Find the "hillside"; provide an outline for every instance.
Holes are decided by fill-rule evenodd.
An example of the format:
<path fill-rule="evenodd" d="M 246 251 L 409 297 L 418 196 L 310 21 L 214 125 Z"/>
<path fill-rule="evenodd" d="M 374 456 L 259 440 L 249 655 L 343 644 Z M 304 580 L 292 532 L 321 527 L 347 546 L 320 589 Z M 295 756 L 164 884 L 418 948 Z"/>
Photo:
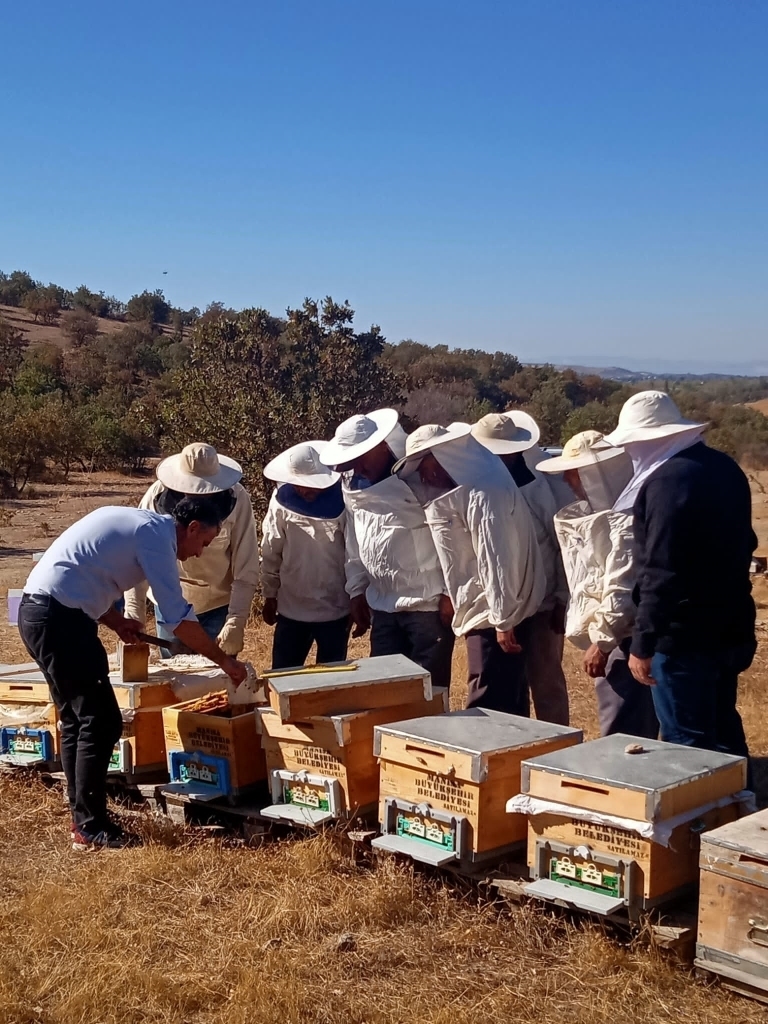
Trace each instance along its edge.
<path fill-rule="evenodd" d="M 51 343 L 61 347 L 66 347 L 70 344 L 63 331 L 61 318 L 55 324 L 47 324 L 36 322 L 33 314 L 24 308 L 5 305 L 0 304 L 0 317 L 7 321 L 15 328 L 23 333 L 26 341 L 31 345 L 43 343 Z M 101 317 L 96 317 L 99 334 L 105 336 L 113 335 L 124 329 L 127 325 L 125 321 Z M 160 332 L 167 335 L 171 334 L 171 328 L 166 325 L 157 327 Z"/>

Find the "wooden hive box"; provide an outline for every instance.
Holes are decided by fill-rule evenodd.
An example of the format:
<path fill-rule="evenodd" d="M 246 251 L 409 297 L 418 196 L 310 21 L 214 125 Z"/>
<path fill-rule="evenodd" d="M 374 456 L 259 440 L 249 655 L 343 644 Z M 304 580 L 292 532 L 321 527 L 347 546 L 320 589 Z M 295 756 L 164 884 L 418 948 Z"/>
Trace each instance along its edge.
<path fill-rule="evenodd" d="M 431 701 L 432 693 L 429 673 L 414 662 L 402 655 L 388 655 L 379 657 L 365 658 L 349 663 L 347 668 L 341 667 L 323 666 L 319 671 L 313 666 L 277 674 L 267 673 L 270 705 L 283 722 L 305 721 L 312 718 L 402 705 L 422 700 Z"/>
<path fill-rule="evenodd" d="M 167 764 L 162 707 L 148 707 L 135 710 L 122 709 L 123 725 L 123 734 L 113 750 L 109 767 L 109 771 L 133 775 L 161 773 L 165 771 Z"/>
<path fill-rule="evenodd" d="M 0 763 L 16 765 L 42 763 L 52 765 L 60 760 L 61 735 L 58 725 L 58 713 L 49 696 L 48 704 L 30 703 L 4 703 L 0 700 Z"/>
<path fill-rule="evenodd" d="M 0 665 L 0 705 L 29 704 L 37 704 L 46 705 L 51 702 L 50 690 L 46 681 L 35 662 L 16 665 Z"/>
<path fill-rule="evenodd" d="M 120 708 L 137 709 L 143 707 L 157 707 L 175 702 L 171 675 L 159 666 L 150 666 L 148 681 L 124 682 L 119 671 L 111 672 L 110 679 Z M 43 675 L 35 663 L 14 666 L 0 666 L 0 703 L 24 703 L 47 704 L 51 701 L 50 691 Z"/>
<path fill-rule="evenodd" d="M 528 758 L 522 766 L 521 792 L 530 799 L 528 864 L 535 882 L 527 888 L 531 894 L 568 903 L 607 915 L 629 906 L 633 911 L 667 902 L 697 881 L 700 833 L 738 817 L 741 808 L 736 795 L 745 788 L 747 760 L 715 752 L 618 734 L 586 743 L 576 748 Z M 639 744 L 643 753 L 627 753 L 626 747 Z"/>
<path fill-rule="evenodd" d="M 128 681 L 123 679 L 119 671 L 110 673 L 110 681 L 114 690 L 118 705 L 122 709 L 136 710 L 146 708 L 158 708 L 178 703 L 172 686 L 173 676 L 160 665 L 152 665 L 149 670 L 149 678 L 144 681 Z"/>
<path fill-rule="evenodd" d="M 763 810 L 704 834 L 701 838 L 699 915 L 696 965 L 722 976 L 723 983 L 740 992 L 768 1002 L 768 810 Z"/>
<path fill-rule="evenodd" d="M 474 707 L 433 718 L 423 718 L 375 727 L 374 752 L 380 759 L 380 794 L 379 817 L 383 835 L 373 842 L 379 848 L 407 854 L 415 859 L 437 865 L 456 860 L 467 862 L 495 859 L 525 842 L 526 822 L 524 816 L 504 813 L 508 797 L 519 790 L 521 763 L 527 756 L 581 743 L 582 734 L 579 730 Z"/>
<path fill-rule="evenodd" d="M 226 692 L 162 708 L 162 715 L 168 766 L 172 785 L 198 799 L 228 798 L 235 800 L 247 795 L 266 779 L 266 764 L 257 729 L 253 705 L 246 704 L 230 706 L 227 701 Z M 212 711 L 198 710 L 204 702 L 212 706 Z M 217 697 L 220 705 L 213 707 Z"/>
<path fill-rule="evenodd" d="M 448 711 L 448 689 L 436 688 L 430 701 L 421 700 L 404 705 L 308 719 L 304 722 L 284 723 L 271 708 L 257 709 L 256 715 L 269 774 L 273 805 L 264 809 L 265 816 L 307 824 L 321 824 L 332 819 L 375 812 L 379 790 L 379 766 L 373 751 L 374 726 L 426 715 L 438 715 Z"/>

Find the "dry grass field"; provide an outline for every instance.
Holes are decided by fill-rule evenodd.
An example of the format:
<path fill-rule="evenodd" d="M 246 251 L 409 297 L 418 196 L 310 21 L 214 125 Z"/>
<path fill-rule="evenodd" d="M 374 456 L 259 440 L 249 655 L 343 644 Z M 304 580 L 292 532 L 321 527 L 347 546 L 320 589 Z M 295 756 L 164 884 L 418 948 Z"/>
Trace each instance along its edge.
<path fill-rule="evenodd" d="M 208 838 L 147 818 L 137 823 L 147 841 L 142 848 L 81 858 L 69 852 L 68 819 L 59 790 L 47 790 L 34 780 L 0 778 L 0 1024 L 347 1024 L 535 1024 L 612 1024 L 647 1021 L 681 1024 L 755 1024 L 766 1019 L 765 1008 L 702 981 L 643 942 L 625 944 L 590 924 L 569 922 L 544 910 L 483 902 L 472 889 L 386 864 L 370 870 L 352 865 L 337 838 L 296 839 L 253 850 L 232 841 Z M 134 503 L 148 482 L 100 475 L 74 478 L 68 487 L 41 486 L 34 497 L 0 506 L 0 592 L 23 583 L 34 551 L 42 549 L 71 521 L 100 504 Z M 768 758 L 768 583 L 759 581 L 761 645 L 755 664 L 743 681 L 740 701 L 752 750 L 759 759 L 761 797 L 768 798 L 763 762 Z M 594 737 L 597 725 L 591 688 L 572 651 L 567 662 L 574 722 Z M 4 600 L 0 602 L 0 662 L 26 659 L 17 634 L 7 625 Z M 768 477 L 755 480 L 755 515 L 763 552 L 768 551 Z M 270 631 L 256 624 L 249 630 L 246 654 L 258 665 L 266 664 Z M 454 676 L 458 703 L 466 668 L 463 651 L 458 644 Z"/>

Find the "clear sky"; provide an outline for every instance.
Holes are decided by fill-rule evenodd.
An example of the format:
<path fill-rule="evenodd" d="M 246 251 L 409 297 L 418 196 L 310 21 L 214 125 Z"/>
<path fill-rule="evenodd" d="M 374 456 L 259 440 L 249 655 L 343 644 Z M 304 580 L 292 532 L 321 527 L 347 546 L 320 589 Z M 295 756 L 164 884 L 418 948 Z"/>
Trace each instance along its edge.
<path fill-rule="evenodd" d="M 84 283 L 122 297 L 161 286 L 175 305 L 262 305 L 277 313 L 309 296 L 350 299 L 361 327 L 377 321 L 388 338 L 504 349 L 529 359 L 692 370 L 768 363 L 768 3 L 758 0 L 385 0 L 242 0 L 132 0 L 128 3 L 40 1 L 3 5 L 0 71 L 0 265 L 72 287 Z"/>

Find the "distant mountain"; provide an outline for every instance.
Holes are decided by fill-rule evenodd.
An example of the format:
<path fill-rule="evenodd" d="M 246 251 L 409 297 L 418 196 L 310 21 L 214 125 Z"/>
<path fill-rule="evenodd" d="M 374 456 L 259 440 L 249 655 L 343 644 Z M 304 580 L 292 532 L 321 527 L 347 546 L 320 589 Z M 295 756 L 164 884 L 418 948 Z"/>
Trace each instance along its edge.
<path fill-rule="evenodd" d="M 569 369 L 582 376 L 597 376 L 626 383 L 636 383 L 646 381 L 696 381 L 719 380 L 737 378 L 750 378 L 768 376 L 768 367 L 757 366 L 748 368 L 753 372 L 742 372 L 676 373 L 663 371 L 653 372 L 638 370 L 632 370 L 615 366 L 605 366 L 601 367 L 572 364 L 559 364 L 554 367 L 559 371 Z"/>

